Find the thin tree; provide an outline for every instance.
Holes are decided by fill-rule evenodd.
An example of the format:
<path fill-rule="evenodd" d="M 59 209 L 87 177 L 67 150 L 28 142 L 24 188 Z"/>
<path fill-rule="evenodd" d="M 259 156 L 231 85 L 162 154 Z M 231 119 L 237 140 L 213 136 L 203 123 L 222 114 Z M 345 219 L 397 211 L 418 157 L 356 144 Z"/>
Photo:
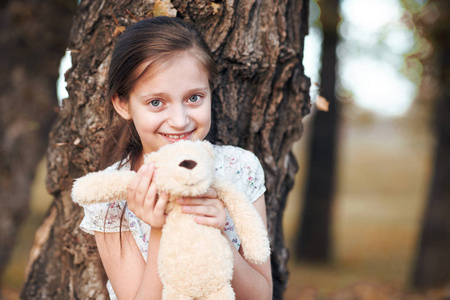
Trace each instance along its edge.
<path fill-rule="evenodd" d="M 295 257 L 300 260 L 323 263 L 331 260 L 332 252 L 332 210 L 336 181 L 335 177 L 339 122 L 339 103 L 335 97 L 336 75 L 336 64 L 337 60 L 336 49 L 338 42 L 337 26 L 340 18 L 338 12 L 339 0 L 322 0 L 320 4 L 321 12 L 320 20 L 322 24 L 323 32 L 321 82 L 321 94 L 329 103 L 329 111 L 317 110 L 313 116 L 311 135 L 309 143 L 309 155 L 301 220 L 298 230 L 298 236 L 295 247 Z"/>
<path fill-rule="evenodd" d="M 412 286 L 418 288 L 427 288 L 441 286 L 450 282 L 450 219 L 447 214 L 450 210 L 450 55 L 450 23 L 449 19 L 450 9 L 450 3 L 445 0 L 430 0 L 423 10 L 420 24 L 426 38 L 431 42 L 433 49 L 432 57 L 426 64 L 438 84 L 438 97 L 436 102 L 434 130 L 437 142 L 434 157 L 434 170 L 431 180 L 428 198 L 428 203 L 424 215 L 416 262 L 412 276 Z"/>
<path fill-rule="evenodd" d="M 288 252 L 284 245 L 282 227 L 282 216 L 288 192 L 292 185 L 297 166 L 291 151 L 292 144 L 302 135 L 302 117 L 309 112 L 309 79 L 304 76 L 302 67 L 303 39 L 307 31 L 308 1 L 241 0 L 213 2 L 202 0 L 173 0 L 172 4 L 177 11 L 177 16 L 191 21 L 202 33 L 216 58 L 223 83 L 213 94 L 213 126 L 209 139 L 219 144 L 237 145 L 250 150 L 259 156 L 266 173 L 266 196 L 270 239 L 273 253 L 271 258 L 274 282 L 274 299 L 282 299 L 288 276 L 287 268 Z M 98 169 L 100 145 L 104 135 L 106 121 L 103 116 L 105 105 L 105 83 L 111 51 L 117 35 L 126 27 L 138 20 L 152 15 L 154 8 L 150 1 L 111 0 L 113 1 L 81 1 L 78 13 L 74 21 L 69 46 L 72 53 L 73 68 L 67 72 L 69 99 L 64 101 L 58 120 L 52 130 L 48 154 L 48 174 L 47 187 L 56 198 L 38 234 L 29 264 L 29 273 L 21 295 L 23 299 L 106 299 L 104 272 L 92 237 L 80 231 L 78 227 L 82 217 L 82 209 L 72 203 L 70 195 L 73 179 Z"/>
<path fill-rule="evenodd" d="M 36 167 L 44 156 L 51 125 L 55 118 L 58 105 L 56 94 L 56 83 L 58 76 L 59 64 L 67 45 L 72 18 L 76 9 L 76 0 L 47 1 L 16 0 L 18 1 L 2 1 L 0 9 L 0 142 L 0 276 L 2 275 L 8 262 L 21 225 L 28 215 L 31 184 L 35 176 Z"/>

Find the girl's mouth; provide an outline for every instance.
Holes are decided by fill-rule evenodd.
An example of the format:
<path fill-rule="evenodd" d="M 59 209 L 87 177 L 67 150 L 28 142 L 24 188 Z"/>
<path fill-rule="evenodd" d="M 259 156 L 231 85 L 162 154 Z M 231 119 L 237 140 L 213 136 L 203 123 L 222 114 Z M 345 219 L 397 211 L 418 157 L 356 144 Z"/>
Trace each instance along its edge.
<path fill-rule="evenodd" d="M 189 132 L 180 134 L 167 134 L 161 133 L 161 135 L 167 139 L 172 142 L 180 140 L 188 140 L 192 134 L 193 131 Z"/>

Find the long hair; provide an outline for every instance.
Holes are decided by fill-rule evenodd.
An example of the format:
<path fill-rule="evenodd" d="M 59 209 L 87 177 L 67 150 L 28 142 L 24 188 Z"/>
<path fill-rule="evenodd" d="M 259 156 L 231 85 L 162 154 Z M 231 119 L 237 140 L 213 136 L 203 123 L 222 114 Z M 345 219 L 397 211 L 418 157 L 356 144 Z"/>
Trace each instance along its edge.
<path fill-rule="evenodd" d="M 101 168 L 104 168 L 120 160 L 119 168 L 129 161 L 133 170 L 143 151 L 142 144 L 133 122 L 128 122 L 119 116 L 110 101 L 116 94 L 121 101 L 129 101 L 129 97 L 135 85 L 147 72 L 178 55 L 187 52 L 197 59 L 203 69 L 207 72 L 210 87 L 212 92 L 218 80 L 218 71 L 213 57 L 207 45 L 198 32 L 190 25 L 178 18 L 162 17 L 144 19 L 126 29 L 117 42 L 112 55 L 108 77 L 107 111 L 109 124 L 106 138 L 103 144 L 101 159 Z"/>

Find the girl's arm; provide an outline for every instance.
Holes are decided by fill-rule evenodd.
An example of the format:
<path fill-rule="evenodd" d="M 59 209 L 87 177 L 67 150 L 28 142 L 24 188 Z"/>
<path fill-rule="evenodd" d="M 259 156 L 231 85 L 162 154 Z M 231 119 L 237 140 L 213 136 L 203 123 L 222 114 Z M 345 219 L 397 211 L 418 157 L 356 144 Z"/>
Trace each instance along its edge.
<path fill-rule="evenodd" d="M 159 277 L 157 269 L 157 259 L 161 230 L 156 229 L 152 229 L 150 234 L 149 245 L 149 250 L 146 263 L 143 258 L 137 245 L 129 231 L 122 232 L 122 247 L 120 240 L 119 233 L 108 233 L 96 232 L 95 237 L 102 262 L 108 277 L 111 282 L 115 293 L 118 299 L 150 299 L 160 300 L 162 293 L 162 284 Z"/>

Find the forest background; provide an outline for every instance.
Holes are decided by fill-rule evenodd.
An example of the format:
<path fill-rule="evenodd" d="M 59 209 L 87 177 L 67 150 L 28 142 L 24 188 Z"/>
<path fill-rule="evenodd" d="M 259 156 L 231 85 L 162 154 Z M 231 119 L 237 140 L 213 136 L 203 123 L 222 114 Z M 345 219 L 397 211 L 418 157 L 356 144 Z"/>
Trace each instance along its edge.
<path fill-rule="evenodd" d="M 351 298 L 356 295 L 361 299 L 400 299 L 404 298 L 443 299 L 450 296 L 450 274 L 447 264 L 426 260 L 431 271 L 419 271 L 426 233 L 435 240 L 442 241 L 449 238 L 449 225 L 445 221 L 439 222 L 439 214 L 433 213 L 432 201 L 438 199 L 438 211 L 448 211 L 449 193 L 450 177 L 440 172 L 436 165 L 444 166 L 450 159 L 445 157 L 440 164 L 435 162 L 443 155 L 450 155 L 448 147 L 449 131 L 448 121 L 449 83 L 448 71 L 449 49 L 449 5 L 443 1 L 397 0 L 369 1 L 344 0 L 340 1 L 310 1 L 309 32 L 306 41 L 304 62 L 306 75 L 312 79 L 311 96 L 314 106 L 311 114 L 304 119 L 304 135 L 293 147 L 300 167 L 294 187 L 289 196 L 283 222 L 286 242 L 292 256 L 289 263 L 290 277 L 285 299 Z M 45 188 L 45 160 L 40 163 L 33 182 L 29 216 L 21 228 L 9 263 L 2 276 L 2 294 L 4 299 L 17 299 L 24 280 L 24 271 L 34 236 L 52 200 Z M 419 279 L 418 274 L 442 273 L 441 278 Z M 308 221 L 311 216 L 315 225 L 324 230 L 308 232 Z M 320 170 L 319 182 L 315 181 L 312 169 Z M 448 151 L 438 152 L 443 138 Z M 323 100 L 319 95 L 324 96 L 330 105 L 321 106 Z M 435 242 L 442 249 L 449 249 L 447 244 Z M 322 143 L 315 135 L 328 137 Z M 314 140 L 321 145 L 316 151 Z M 316 166 L 314 155 L 320 157 Z M 335 53 L 335 61 L 329 60 Z M 426 227 L 431 218 L 433 224 Z M 323 157 L 329 157 L 325 164 Z"/>

